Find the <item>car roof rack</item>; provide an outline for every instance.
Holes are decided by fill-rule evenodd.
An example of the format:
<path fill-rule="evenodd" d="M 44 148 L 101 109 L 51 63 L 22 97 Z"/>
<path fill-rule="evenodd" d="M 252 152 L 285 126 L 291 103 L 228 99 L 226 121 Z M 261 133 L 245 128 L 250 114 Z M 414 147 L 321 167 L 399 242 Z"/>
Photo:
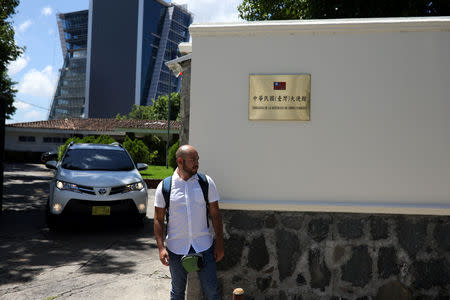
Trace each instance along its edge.
<path fill-rule="evenodd" d="M 123 145 L 117 142 L 112 142 L 114 143 L 110 143 L 110 145 L 116 146 L 120 146 L 119 147 L 123 148 Z"/>

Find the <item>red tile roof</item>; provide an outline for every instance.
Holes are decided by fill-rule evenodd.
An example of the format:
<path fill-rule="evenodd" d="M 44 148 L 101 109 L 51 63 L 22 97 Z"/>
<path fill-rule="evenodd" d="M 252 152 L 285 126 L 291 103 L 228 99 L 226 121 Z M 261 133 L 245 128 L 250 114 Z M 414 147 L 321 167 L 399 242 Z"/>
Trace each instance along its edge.
<path fill-rule="evenodd" d="M 90 131 L 113 131 L 117 128 L 123 128 L 163 130 L 167 129 L 167 121 L 163 120 L 160 121 L 156 120 L 124 120 L 112 119 L 90 118 L 86 119 L 82 118 L 74 118 L 70 119 L 65 119 L 42 121 L 7 124 L 6 127 L 25 128 L 31 128 L 52 129 L 67 130 Z M 170 129 L 179 129 L 180 125 L 180 121 L 170 121 Z"/>

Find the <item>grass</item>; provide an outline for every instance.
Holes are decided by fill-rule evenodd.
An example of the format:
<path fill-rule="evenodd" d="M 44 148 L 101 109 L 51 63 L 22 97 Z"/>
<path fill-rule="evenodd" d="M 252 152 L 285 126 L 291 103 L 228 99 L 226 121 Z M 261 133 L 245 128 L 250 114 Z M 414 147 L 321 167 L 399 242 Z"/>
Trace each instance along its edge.
<path fill-rule="evenodd" d="M 174 169 L 170 167 L 166 168 L 165 166 L 155 166 L 149 165 L 147 170 L 141 171 L 140 172 L 143 178 L 146 179 L 163 179 L 167 177 L 172 175 L 174 171 Z"/>

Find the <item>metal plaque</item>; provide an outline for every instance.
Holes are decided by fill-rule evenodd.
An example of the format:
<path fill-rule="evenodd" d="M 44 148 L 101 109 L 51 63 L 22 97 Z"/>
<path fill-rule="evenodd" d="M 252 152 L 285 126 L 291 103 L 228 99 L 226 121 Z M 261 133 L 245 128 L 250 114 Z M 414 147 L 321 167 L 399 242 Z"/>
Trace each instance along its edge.
<path fill-rule="evenodd" d="M 249 75 L 249 120 L 275 120 L 298 121 L 310 121 L 310 116 L 311 74 L 301 74 L 297 75 Z"/>

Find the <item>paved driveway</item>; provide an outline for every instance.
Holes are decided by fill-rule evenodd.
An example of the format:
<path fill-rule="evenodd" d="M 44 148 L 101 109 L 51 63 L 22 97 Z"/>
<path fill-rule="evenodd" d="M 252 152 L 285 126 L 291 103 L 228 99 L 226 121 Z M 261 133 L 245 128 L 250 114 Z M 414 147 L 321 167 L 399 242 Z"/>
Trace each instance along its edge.
<path fill-rule="evenodd" d="M 169 269 L 159 262 L 157 249 L 153 231 L 153 212 L 152 207 L 154 190 L 151 190 L 148 218 L 141 229 L 128 224 L 88 224 L 82 227 L 66 229 L 55 233 L 48 230 L 45 224 L 45 205 L 48 193 L 48 183 L 53 173 L 39 164 L 5 164 L 4 210 L 0 220 L 0 299 L 45 299 L 55 297 L 62 299 L 169 299 L 170 281 Z"/>

